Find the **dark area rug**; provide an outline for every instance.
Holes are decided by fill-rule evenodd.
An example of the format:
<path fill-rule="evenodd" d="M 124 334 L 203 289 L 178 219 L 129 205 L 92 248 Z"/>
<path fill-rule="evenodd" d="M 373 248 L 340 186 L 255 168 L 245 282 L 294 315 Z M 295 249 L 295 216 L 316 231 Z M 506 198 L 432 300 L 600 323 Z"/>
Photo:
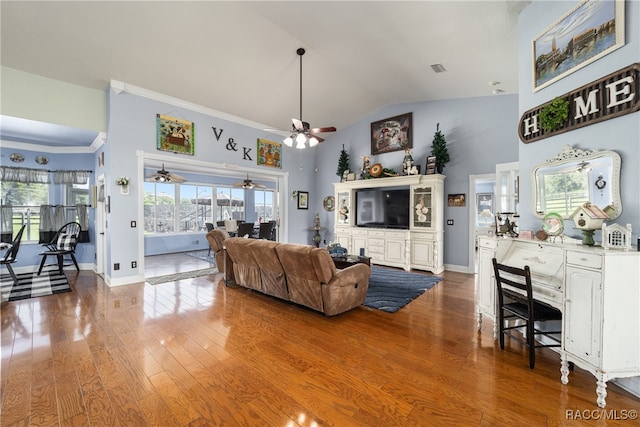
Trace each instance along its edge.
<path fill-rule="evenodd" d="M 0 278 L 1 298 L 2 302 L 19 300 L 67 292 L 71 291 L 70 285 L 65 275 L 57 271 L 44 272 L 39 276 L 34 272 L 17 274 L 19 284 L 15 285 L 12 278 L 9 274 L 3 274 Z"/>
<path fill-rule="evenodd" d="M 367 295 L 364 305 L 368 307 L 378 309 L 386 312 L 393 313 L 397 311 L 422 294 L 427 290 L 435 286 L 442 279 L 441 277 L 428 275 L 372 266 Z"/>

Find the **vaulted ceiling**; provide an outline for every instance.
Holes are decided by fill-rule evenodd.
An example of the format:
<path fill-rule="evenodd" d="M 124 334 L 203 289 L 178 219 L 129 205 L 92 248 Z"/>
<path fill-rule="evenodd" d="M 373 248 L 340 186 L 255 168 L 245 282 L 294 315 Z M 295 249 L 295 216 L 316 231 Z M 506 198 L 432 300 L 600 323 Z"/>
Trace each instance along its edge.
<path fill-rule="evenodd" d="M 299 46 L 307 49 L 303 59 L 303 117 L 312 127 L 335 126 L 340 129 L 389 104 L 491 95 L 493 87 L 488 82 L 497 81 L 503 93 L 516 93 L 518 85 L 517 16 L 529 1 L 500 0 L 496 1 L 376 1 L 224 2 L 218 1 L 122 2 L 110 1 L 56 2 L 1 1 L 1 62 L 3 66 L 90 88 L 106 90 L 111 78 L 188 101 L 273 128 L 290 129 L 292 118 L 299 118 Z M 434 73 L 432 64 L 441 64 L 446 72 Z"/>

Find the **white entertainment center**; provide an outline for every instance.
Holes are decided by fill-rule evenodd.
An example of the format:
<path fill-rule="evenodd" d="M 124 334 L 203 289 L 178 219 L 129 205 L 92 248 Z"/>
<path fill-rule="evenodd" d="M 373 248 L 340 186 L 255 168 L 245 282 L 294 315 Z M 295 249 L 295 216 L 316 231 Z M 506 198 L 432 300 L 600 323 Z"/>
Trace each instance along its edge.
<path fill-rule="evenodd" d="M 359 254 L 362 250 L 366 256 L 371 256 L 371 263 L 402 268 L 406 270 L 417 269 L 429 271 L 438 274 L 444 272 L 443 248 L 444 180 L 446 176 L 439 174 L 431 175 L 413 175 L 398 177 L 376 178 L 335 183 L 336 216 L 335 221 L 335 240 L 353 254 Z M 410 201 L 406 208 L 409 215 L 409 225 L 403 229 L 374 226 L 360 227 L 356 225 L 356 193 L 362 189 L 409 189 Z"/>

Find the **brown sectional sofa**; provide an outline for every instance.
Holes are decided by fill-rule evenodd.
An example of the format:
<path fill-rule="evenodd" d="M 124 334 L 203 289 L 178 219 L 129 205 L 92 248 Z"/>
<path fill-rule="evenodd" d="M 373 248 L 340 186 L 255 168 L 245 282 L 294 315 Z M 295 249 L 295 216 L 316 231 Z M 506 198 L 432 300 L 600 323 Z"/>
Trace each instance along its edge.
<path fill-rule="evenodd" d="M 328 251 L 308 245 L 281 243 L 265 240 L 239 238 L 235 237 L 223 240 L 232 263 L 236 284 L 245 287 L 308 307 L 330 316 L 344 312 L 363 304 L 366 297 L 370 273 L 370 267 L 364 264 L 357 264 L 341 270 L 336 269 Z"/>

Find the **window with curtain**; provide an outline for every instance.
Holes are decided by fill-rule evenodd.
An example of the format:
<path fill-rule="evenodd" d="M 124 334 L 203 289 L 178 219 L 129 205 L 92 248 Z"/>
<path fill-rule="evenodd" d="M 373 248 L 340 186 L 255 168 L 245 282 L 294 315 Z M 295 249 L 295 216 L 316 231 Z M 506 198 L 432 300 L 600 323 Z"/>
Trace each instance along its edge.
<path fill-rule="evenodd" d="M 49 190 L 50 184 L 46 183 L 29 183 L 1 180 L 0 185 L 1 202 L 3 206 L 13 205 L 12 218 L 13 236 L 18 231 L 23 224 L 27 225 L 23 237 L 23 242 L 38 242 L 40 229 L 40 206 L 49 203 Z"/>

